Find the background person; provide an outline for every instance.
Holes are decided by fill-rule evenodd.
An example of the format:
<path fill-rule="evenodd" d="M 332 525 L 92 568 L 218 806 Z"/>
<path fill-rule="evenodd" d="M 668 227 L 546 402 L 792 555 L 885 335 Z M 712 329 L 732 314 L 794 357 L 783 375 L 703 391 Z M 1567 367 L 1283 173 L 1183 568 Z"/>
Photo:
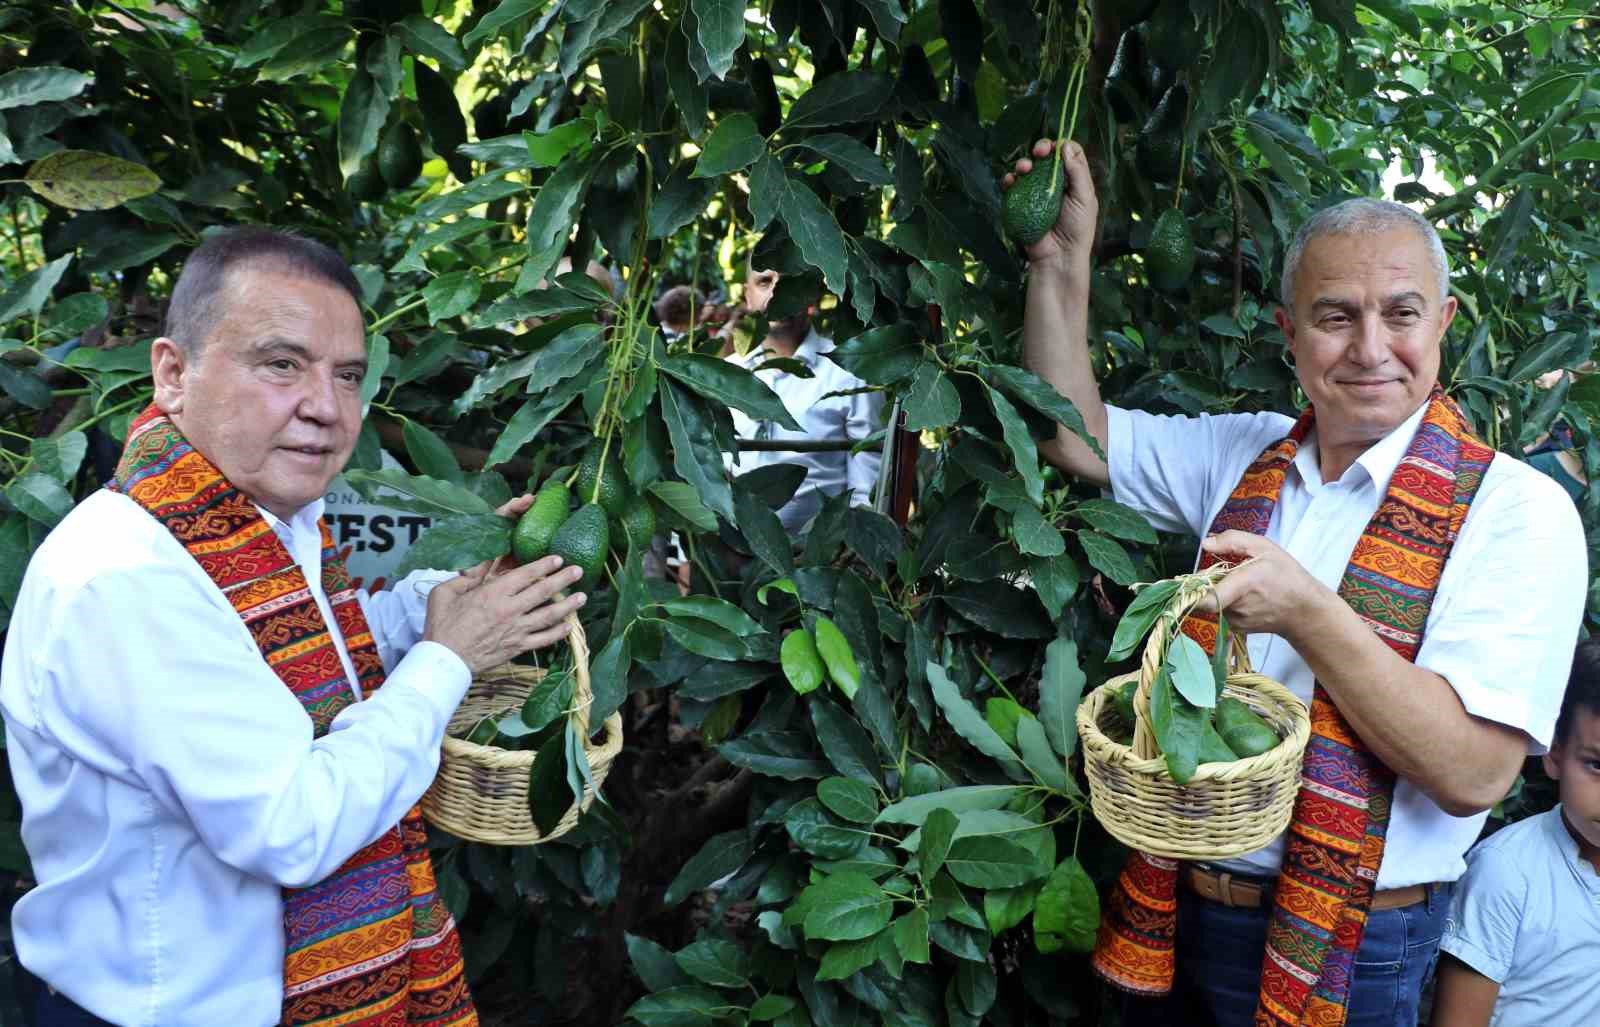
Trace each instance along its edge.
<path fill-rule="evenodd" d="M 1548 1025 L 1600 1023 L 1600 994 L 1593 981 L 1600 953 L 1600 640 L 1592 638 L 1578 644 L 1551 750 L 1543 757 L 1545 772 L 1559 783 L 1560 805 L 1500 830 L 1472 849 L 1445 927 L 1432 1024 L 1436 1027 L 1541 1027 Z"/>
<path fill-rule="evenodd" d="M 1126 993 L 1166 999 L 1129 1005 L 1123 1022 L 1218 1024 L 1337 1022 L 1351 1025 L 1412 1023 L 1437 947 L 1449 893 L 1490 807 L 1505 794 L 1526 755 L 1549 744 L 1587 585 L 1584 539 L 1575 509 L 1553 481 L 1479 441 L 1438 386 L 1440 342 L 1456 311 L 1443 249 L 1430 223 L 1398 204 L 1354 199 L 1322 211 L 1304 225 L 1285 256 L 1280 324 L 1309 406 L 1297 419 L 1275 413 L 1166 418 L 1102 403 L 1089 350 L 1087 317 L 1097 200 L 1082 147 L 1065 144 L 1068 185 L 1058 222 L 1029 252 L 1024 354 L 1029 365 L 1077 405 L 1106 459 L 1064 429 L 1039 448 L 1049 460 L 1138 510 L 1160 529 L 1201 536 L 1200 562 L 1254 560 L 1219 584 L 1214 601 L 1235 629 L 1247 632 L 1252 665 L 1312 705 L 1313 734 L 1293 819 L 1284 837 L 1255 853 L 1211 867 L 1133 855 L 1108 902 L 1093 965 Z M 1033 159 L 1050 156 L 1051 143 L 1039 141 Z"/>
<path fill-rule="evenodd" d="M 236 228 L 210 236 L 187 260 L 152 352 L 155 401 L 132 425 L 112 485 L 84 500 L 54 529 L 26 570 L 0 672 L 7 755 L 23 812 L 22 833 L 38 882 L 12 911 L 19 960 L 44 982 L 36 1011 L 41 1024 L 144 1023 L 196 1027 L 363 1020 L 380 1010 L 405 1009 L 407 1023 L 476 1024 L 454 925 L 437 894 L 416 803 L 435 775 L 443 731 L 474 673 L 558 640 L 583 596 L 555 599 L 580 573 L 552 558 L 493 575 L 484 566 L 457 578 L 414 574 L 389 593 L 367 596 L 352 589 L 320 515 L 326 486 L 351 455 L 359 430 L 366 353 L 357 282 L 342 259 L 322 244 L 261 228 Z M 525 496 L 500 510 L 515 515 L 532 501 Z"/>

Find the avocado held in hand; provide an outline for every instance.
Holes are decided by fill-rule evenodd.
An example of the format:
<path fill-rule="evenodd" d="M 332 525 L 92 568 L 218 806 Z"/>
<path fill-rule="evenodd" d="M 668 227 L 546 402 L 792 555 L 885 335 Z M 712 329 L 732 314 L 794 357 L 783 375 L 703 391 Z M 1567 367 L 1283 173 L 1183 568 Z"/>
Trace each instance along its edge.
<path fill-rule="evenodd" d="M 1065 169 L 1058 168 L 1059 156 L 1036 163 L 1032 170 L 1018 177 L 1005 195 L 1003 218 L 1005 233 L 1022 246 L 1032 246 L 1046 235 L 1059 218 L 1066 181 Z"/>
<path fill-rule="evenodd" d="M 528 509 L 522 515 L 513 531 L 512 540 L 513 556 L 519 564 L 525 564 L 548 554 L 557 531 L 568 518 L 569 491 L 565 483 L 550 481 L 543 486 Z"/>
<path fill-rule="evenodd" d="M 551 542 L 550 553 L 561 557 L 566 564 L 581 567 L 583 575 L 577 586 L 578 590 L 587 592 L 593 589 L 603 571 L 605 558 L 609 550 L 610 535 L 606 512 L 597 503 L 588 503 L 573 514 L 558 528 Z"/>
<path fill-rule="evenodd" d="M 1244 703 L 1231 697 L 1224 697 L 1218 701 L 1214 717 L 1217 732 L 1237 757 L 1241 759 L 1265 753 L 1280 743 L 1281 739 L 1271 726 Z"/>

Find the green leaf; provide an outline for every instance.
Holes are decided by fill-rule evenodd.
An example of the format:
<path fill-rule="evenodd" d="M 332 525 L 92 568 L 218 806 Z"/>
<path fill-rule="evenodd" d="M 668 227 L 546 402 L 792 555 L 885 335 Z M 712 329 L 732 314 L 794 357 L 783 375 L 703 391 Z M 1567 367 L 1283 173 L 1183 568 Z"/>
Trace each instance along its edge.
<path fill-rule="evenodd" d="M 887 166 L 879 156 L 853 137 L 839 133 L 828 133 L 805 138 L 799 145 L 821 156 L 854 179 L 865 184 L 881 186 L 892 184 L 893 178 Z"/>
<path fill-rule="evenodd" d="M 1170 579 L 1157 582 L 1141 589 L 1121 617 L 1115 630 L 1111 649 L 1107 656 L 1108 661 L 1115 662 L 1128 656 L 1139 646 L 1178 589 L 1180 583 Z"/>
<path fill-rule="evenodd" d="M 1060 618 L 1066 606 L 1072 599 L 1080 582 L 1080 572 L 1077 562 L 1069 555 L 1051 558 L 1032 558 L 1028 560 L 1028 571 L 1035 593 L 1052 620 Z"/>
<path fill-rule="evenodd" d="M 1044 875 L 1045 871 L 1031 851 L 1018 843 L 997 835 L 981 835 L 955 839 L 943 866 L 959 883 L 978 888 L 1005 888 L 1023 885 Z"/>
<path fill-rule="evenodd" d="M 1038 895 L 1034 915 L 1035 944 L 1039 952 L 1049 954 L 1065 948 L 1078 953 L 1090 953 L 1095 946 L 1100 919 L 1100 908 L 1097 890 L 1092 880 L 1076 858 L 1069 856 L 1061 861 L 1051 873 Z"/>
<path fill-rule="evenodd" d="M 646 1027 L 702 1027 L 719 1021 L 729 1005 L 728 999 L 721 993 L 701 986 L 685 985 L 647 995 L 633 1003 L 625 1013 L 625 1017 Z"/>
<path fill-rule="evenodd" d="M 421 424 L 408 419 L 403 425 L 403 438 L 408 455 L 424 476 L 464 486 L 464 476 L 451 449 L 439 436 Z"/>
<path fill-rule="evenodd" d="M 957 422 L 961 414 L 960 396 L 953 384 L 948 381 L 941 368 L 931 361 L 924 361 L 918 365 L 904 399 L 905 427 L 909 432 L 940 428 Z"/>
<path fill-rule="evenodd" d="M 943 711 L 952 728 L 978 750 L 998 762 L 1009 775 L 1019 779 L 1025 778 L 1021 762 L 1016 754 L 987 723 L 974 706 L 963 697 L 955 684 L 938 664 L 930 661 L 926 669 L 928 681 L 936 701 Z"/>
<path fill-rule="evenodd" d="M 894 82 L 888 75 L 867 71 L 843 71 L 831 75 L 814 85 L 794 102 L 783 125 L 783 132 L 791 134 L 798 129 L 871 121 L 893 94 Z"/>
<path fill-rule="evenodd" d="M 65 485 L 69 484 L 76 475 L 87 452 L 88 444 L 87 436 L 81 431 L 73 430 L 55 438 L 45 437 L 33 439 L 30 447 L 33 469 Z"/>
<path fill-rule="evenodd" d="M 793 1011 L 796 1005 L 794 999 L 787 996 L 769 994 L 761 997 L 750 1007 L 749 1014 L 751 1020 L 758 1022 L 770 1022 Z"/>
<path fill-rule="evenodd" d="M 492 513 L 488 514 L 451 516 L 437 519 L 408 549 L 394 577 L 399 578 L 417 569 L 449 570 L 464 570 L 510 552 L 513 521 Z"/>
<path fill-rule="evenodd" d="M 478 43 L 490 39 L 507 26 L 543 8 L 548 0 L 501 0 L 501 3 L 482 17 L 473 28 L 464 35 L 460 44 L 467 49 L 474 49 Z"/>
<path fill-rule="evenodd" d="M 930 927 L 928 910 L 923 907 L 917 907 L 894 921 L 891 931 L 894 945 L 907 963 L 927 963 L 932 962 L 929 941 Z"/>
<path fill-rule="evenodd" d="M 809 909 L 802 924 L 806 937 L 813 940 L 842 941 L 870 937 L 888 925 L 892 912 L 893 902 L 876 883 L 864 875 L 852 872 L 843 872 L 828 877 L 806 889 L 803 895 Z"/>
<path fill-rule="evenodd" d="M 1532 217 L 1537 196 L 1533 189 L 1520 189 L 1506 207 L 1496 222 L 1498 229 L 1495 239 L 1494 249 L 1491 253 L 1485 270 L 1488 275 L 1500 271 L 1516 252 L 1518 245 L 1532 226 Z"/>
<path fill-rule="evenodd" d="M 56 65 L 41 65 L 13 70 L 0 76 L 0 110 L 71 99 L 83 91 L 91 81 L 90 77 L 80 72 Z"/>
<path fill-rule="evenodd" d="M 15 509 L 27 517 L 47 527 L 53 527 L 73 509 L 74 501 L 70 493 L 58 482 L 45 474 L 34 471 L 17 478 L 4 487 L 5 495 Z"/>
<path fill-rule="evenodd" d="M 630 961 L 639 978 L 649 990 L 656 992 L 687 983 L 688 979 L 678 967 L 673 954 L 663 946 L 653 940 L 625 932 L 624 938 Z"/>
<path fill-rule="evenodd" d="M 806 798 L 788 808 L 783 819 L 785 828 L 795 846 L 824 860 L 843 860 L 851 858 L 866 849 L 870 842 L 870 833 L 863 828 L 837 824 L 816 798 Z"/>
<path fill-rule="evenodd" d="M 903 799 L 885 808 L 877 817 L 878 822 L 921 826 L 934 809 L 947 809 L 957 813 L 972 810 L 994 810 L 1005 806 L 1027 791 L 1027 787 L 1018 785 L 973 785 L 946 789 Z"/>
<path fill-rule="evenodd" d="M 1057 755 L 1047 738 L 1043 725 L 1034 717 L 1027 717 L 1020 719 L 1016 727 L 1018 744 L 1024 764 L 1040 783 L 1060 793 L 1076 794 L 1077 790 L 1066 771 L 1061 757 Z"/>
<path fill-rule="evenodd" d="M 666 47 L 665 64 L 668 87 L 683 128 L 690 137 L 697 139 L 703 129 L 709 104 L 708 89 L 694 70 L 689 57 L 691 46 L 686 35 L 691 18 L 686 17 L 677 28 L 669 32 Z M 694 48 L 699 49 L 697 39 Z"/>
<path fill-rule="evenodd" d="M 828 353 L 829 359 L 864 381 L 877 385 L 892 385 L 914 374 L 923 363 L 922 350 L 913 327 L 903 322 L 865 331 L 838 345 Z"/>
<path fill-rule="evenodd" d="M 1036 898 L 1043 884 L 1037 882 L 1014 888 L 991 890 L 984 893 L 984 917 L 991 934 L 998 934 L 1017 926 L 1034 910 Z"/>
<path fill-rule="evenodd" d="M 372 75 L 364 68 L 358 68 L 352 76 L 342 98 L 337 127 L 337 147 L 341 174 L 347 180 L 358 171 L 365 157 L 376 149 L 380 135 L 388 116 L 390 104 L 388 95 L 378 87 Z"/>
<path fill-rule="evenodd" d="M 747 833 L 743 828 L 718 834 L 707 840 L 695 854 L 682 867 L 668 886 L 663 896 L 663 902 L 668 906 L 675 906 L 691 895 L 708 887 L 713 883 L 738 871 L 749 858 L 752 851 Z"/>
<path fill-rule="evenodd" d="M 868 938 L 832 944 L 823 955 L 816 976 L 816 981 L 841 980 L 847 978 L 878 960 L 878 935 Z"/>
<path fill-rule="evenodd" d="M 701 354 L 683 354 L 669 357 L 659 364 L 659 369 L 698 394 L 717 403 L 741 410 L 755 420 L 771 420 L 792 431 L 802 431 L 801 427 L 774 391 L 751 371 L 728 360 Z"/>
<path fill-rule="evenodd" d="M 521 137 L 527 156 L 533 167 L 555 167 L 561 164 L 569 154 L 575 154 L 580 161 L 587 156 L 595 139 L 596 129 L 595 123 L 590 117 L 580 117 L 560 124 L 542 133 L 524 131 Z"/>
<path fill-rule="evenodd" d="M 1015 746 L 1017 725 L 1019 720 L 1026 716 L 1031 716 L 1021 705 L 1011 698 L 1003 696 L 991 696 L 985 701 L 984 714 L 985 721 L 1008 746 Z"/>
<path fill-rule="evenodd" d="M 783 575 L 792 574 L 794 569 L 793 541 L 770 506 L 763 502 L 742 479 L 735 479 L 733 486 L 733 501 L 739 529 L 753 553 L 776 572 Z"/>
<path fill-rule="evenodd" d="M 690 177 L 697 179 L 718 178 L 746 168 L 767 153 L 766 143 L 751 115 L 740 113 L 721 119 L 706 140 Z"/>
<path fill-rule="evenodd" d="M 796 693 L 803 695 L 815 690 L 824 680 L 826 671 L 814 640 L 804 628 L 797 628 L 784 637 L 780 652 L 781 664 L 786 678 Z"/>
<path fill-rule="evenodd" d="M 964 618 L 988 630 L 1007 638 L 1047 638 L 1055 633 L 1034 595 L 1023 589 L 1002 582 L 962 586 L 945 594 L 944 602 Z"/>
<path fill-rule="evenodd" d="M 389 29 L 411 53 L 434 58 L 444 68 L 457 72 L 465 70 L 469 63 L 461 45 L 450 32 L 437 22 L 420 13 L 407 16 Z"/>
<path fill-rule="evenodd" d="M 83 292 L 72 295 L 58 301 L 51 307 L 47 321 L 49 332 L 64 338 L 75 337 L 104 322 L 109 314 L 109 303 L 105 297 L 96 293 Z"/>
<path fill-rule="evenodd" d="M 494 467 L 512 459 L 523 446 L 535 437 L 586 388 L 591 379 L 590 375 L 581 372 L 561 383 L 536 400 L 529 400 L 514 413 L 496 441 L 485 463 L 485 467 Z M 593 353 L 593 364 L 601 364 L 598 346 Z"/>
<path fill-rule="evenodd" d="M 1057 638 L 1046 647 L 1044 664 L 1040 681 L 1040 724 L 1050 745 L 1063 760 L 1072 757 L 1077 745 L 1076 712 L 1087 679 L 1078 663 L 1076 642 L 1067 638 Z"/>
<path fill-rule="evenodd" d="M 717 751 L 732 764 L 761 774 L 790 780 L 817 779 L 829 775 L 833 769 L 827 762 L 816 757 L 806 737 L 794 732 L 769 732 L 748 734 L 717 746 Z"/>
<path fill-rule="evenodd" d="M 676 953 L 675 960 L 679 968 L 690 977 L 709 985 L 725 987 L 741 987 L 747 983 L 748 973 L 747 960 L 742 949 L 732 942 L 707 939 L 693 943 Z"/>
<path fill-rule="evenodd" d="M 860 671 L 855 657 L 843 634 L 831 619 L 819 615 L 816 619 L 814 630 L 817 647 L 833 683 L 849 698 L 853 699 L 860 684 Z"/>
<path fill-rule="evenodd" d="M 958 822 L 956 814 L 947 808 L 940 807 L 931 811 L 922 825 L 920 842 L 917 849 L 919 869 L 919 874 L 925 885 L 930 885 L 939 870 L 943 867 L 954 840 Z"/>
<path fill-rule="evenodd" d="M 995 414 L 1001 425 L 1005 443 L 1011 454 L 1016 471 L 1021 475 L 1025 491 L 1030 501 L 1036 506 L 1041 504 L 1043 499 L 1043 481 L 1040 470 L 1037 448 L 1021 416 L 1003 394 L 985 383 L 985 390 Z"/>
<path fill-rule="evenodd" d="M 1105 455 L 1095 438 L 1089 433 L 1080 413 L 1072 402 L 1037 375 L 1022 368 L 1009 365 L 989 365 L 985 372 L 997 387 L 1013 399 L 1029 406 L 1053 420 L 1079 437 L 1098 456 L 1104 459 Z"/>
<path fill-rule="evenodd" d="M 1150 705 L 1151 725 L 1170 774 L 1178 784 L 1186 784 L 1192 777 L 1199 763 L 1199 752 L 1203 730 L 1210 713 L 1188 703 L 1177 692 L 1164 665 L 1151 688 Z"/>
<path fill-rule="evenodd" d="M 840 777 L 830 777 L 822 780 L 817 787 L 817 798 L 828 810 L 844 820 L 866 824 L 874 822 L 880 810 L 878 794 L 870 784 L 852 778 Z"/>
<path fill-rule="evenodd" d="M 1020 505 L 1014 513 L 1011 528 L 1012 537 L 1019 551 L 1025 555 L 1049 558 L 1061 556 L 1065 551 L 1065 540 L 1060 531 L 1052 524 L 1033 505 Z"/>
<path fill-rule="evenodd" d="M 1116 538 L 1155 545 L 1158 540 L 1156 533 L 1143 516 L 1131 508 L 1109 499 L 1095 498 L 1080 503 L 1075 509 L 1077 516 L 1092 527 Z"/>
<path fill-rule="evenodd" d="M 469 270 L 447 272 L 436 278 L 423 289 L 430 324 L 463 314 L 476 303 L 481 293 L 482 281 L 476 272 Z"/>
<path fill-rule="evenodd" d="M 270 59 L 291 45 L 342 27 L 342 19 L 333 15 L 314 15 L 309 17 L 301 16 L 279 18 L 248 37 L 235 55 L 234 67 L 240 69 L 251 67 Z"/>
<path fill-rule="evenodd" d="M 72 254 L 68 253 L 15 279 L 0 297 L 0 325 L 24 316 L 31 317 L 37 316 L 73 258 Z M 148 370 L 149 364 L 147 359 L 143 367 Z"/>
<path fill-rule="evenodd" d="M 704 52 L 711 72 L 718 79 L 724 78 L 733 65 L 735 53 L 744 41 L 746 0 L 690 0 L 697 23 L 697 39 Z"/>
<path fill-rule="evenodd" d="M 681 646 L 690 652 L 716 660 L 737 660 L 746 656 L 746 648 L 738 636 L 710 622 L 696 619 L 670 619 L 662 622 L 663 629 Z"/>
<path fill-rule="evenodd" d="M 1583 365 L 1591 356 L 1591 344 L 1587 333 L 1562 329 L 1548 333 L 1527 349 L 1520 353 L 1504 377 L 1511 381 L 1527 381 L 1556 368 L 1576 368 Z"/>
<path fill-rule="evenodd" d="M 661 481 L 650 485 L 648 491 L 662 501 L 665 505 L 698 530 L 705 531 L 715 531 L 717 524 L 715 515 L 700 502 L 699 496 L 692 486 L 681 482 Z"/>
<path fill-rule="evenodd" d="M 822 272 L 828 290 L 841 295 L 846 291 L 849 257 L 844 235 L 830 210 L 810 187 L 787 178 L 788 186 L 782 193 L 780 211 L 792 240 L 797 244 L 806 262 Z"/>
<path fill-rule="evenodd" d="M 60 150 L 36 162 L 23 178 L 26 183 L 37 195 L 61 206 L 76 210 L 102 210 L 115 207 L 129 200 L 149 195 L 160 188 L 162 180 L 152 171 L 143 165 L 105 154 L 78 150 Z"/>
<path fill-rule="evenodd" d="M 1305 174 L 1274 134 L 1254 121 L 1248 121 L 1245 126 L 1248 137 L 1261 152 L 1273 170 L 1289 189 L 1302 195 L 1311 194 L 1311 185 Z"/>
<path fill-rule="evenodd" d="M 531 819 L 541 834 L 549 834 L 574 804 L 574 797 L 568 781 L 567 766 L 567 731 L 557 730 L 539 748 L 530 771 L 528 799 Z"/>
<path fill-rule="evenodd" d="M 735 521 L 731 491 L 719 450 L 712 439 L 712 426 L 699 398 L 688 393 L 680 386 L 664 377 L 659 382 L 658 393 L 672 446 L 674 466 L 678 473 L 696 493 L 703 504 L 730 521 Z"/>
<path fill-rule="evenodd" d="M 1166 661 L 1166 669 L 1174 686 L 1180 695 L 1195 707 L 1213 708 L 1217 700 L 1217 687 L 1210 659 L 1198 642 L 1179 631 L 1169 645 Z"/>
<path fill-rule="evenodd" d="M 1137 580 L 1138 573 L 1131 559 L 1121 545 L 1111 538 L 1093 531 L 1079 531 L 1078 537 L 1090 564 L 1117 584 L 1129 585 Z"/>
<path fill-rule="evenodd" d="M 671 615 L 709 621 L 740 638 L 764 633 L 765 629 L 736 605 L 714 597 L 702 595 L 690 595 L 662 600 L 657 604 Z"/>
<path fill-rule="evenodd" d="M 809 700 L 809 711 L 818 742 L 831 763 L 841 774 L 870 786 L 878 785 L 878 755 L 867 733 L 852 715 L 823 695 L 819 694 Z"/>
<path fill-rule="evenodd" d="M 531 731 L 542 730 L 571 709 L 576 695 L 577 681 L 575 675 L 565 672 L 558 672 L 547 675 L 537 683 L 524 702 L 519 715 L 524 725 Z"/>
<path fill-rule="evenodd" d="M 692 174 L 693 168 L 686 162 L 675 167 L 652 201 L 647 216 L 647 237 L 653 239 L 666 238 L 697 219 L 715 194 L 720 183 L 716 179 L 698 178 Z"/>
<path fill-rule="evenodd" d="M 102 238 L 96 239 L 92 250 L 87 250 L 78 269 L 85 273 L 110 273 L 146 264 L 181 242 L 180 236 L 174 231 L 116 230 Z"/>
<path fill-rule="evenodd" d="M 572 154 L 564 160 L 536 192 L 526 226 L 529 261 L 522 267 L 521 280 L 533 281 L 546 276 L 560 257 L 555 245 L 566 236 L 589 188 L 593 166 L 581 157 Z"/>
<path fill-rule="evenodd" d="M 1584 161 L 1595 161 L 1600 162 L 1600 141 L 1592 140 L 1582 140 L 1570 144 L 1561 149 L 1553 159 L 1557 162 Z"/>

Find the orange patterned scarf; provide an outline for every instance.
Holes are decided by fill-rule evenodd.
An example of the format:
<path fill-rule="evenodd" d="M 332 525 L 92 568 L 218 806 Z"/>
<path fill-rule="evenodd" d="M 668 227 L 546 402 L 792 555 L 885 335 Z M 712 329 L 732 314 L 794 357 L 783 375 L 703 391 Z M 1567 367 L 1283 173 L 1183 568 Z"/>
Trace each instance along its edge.
<path fill-rule="evenodd" d="M 468 990 L 455 923 L 439 897 L 427 849 L 426 828 L 415 806 L 401 822 L 316 885 L 284 891 L 285 962 L 282 1024 L 351 1027 L 462 1027 L 479 1023 Z M 133 422 L 111 488 L 126 494 L 170 530 L 222 591 L 251 632 L 264 660 L 301 702 L 319 738 L 339 712 L 356 700 L 332 638 L 301 569 L 257 509 L 152 405 Z M 383 667 L 358 600 L 323 522 L 323 587 L 364 694 L 369 696 L 383 684 Z"/>
<path fill-rule="evenodd" d="M 1342 1027 L 1351 981 L 1383 853 L 1395 777 L 1364 745 L 1319 683 L 1315 687 L 1311 712 L 1312 732 L 1276 889 L 1255 1019 L 1257 1027 Z M 1390 647 L 1407 660 L 1414 660 L 1443 567 L 1495 451 L 1474 437 L 1461 413 L 1436 385 L 1423 418 L 1377 510 L 1354 549 L 1337 592 Z M 1178 895 L 1176 862 L 1136 851 L 1131 853 L 1107 904 L 1092 964 L 1116 988 L 1156 996 L 1170 992 L 1175 974 L 1174 941 Z M 1285 477 L 1299 446 L 1315 423 L 1308 408 L 1285 439 L 1268 448 L 1251 464 L 1210 527 L 1212 534 L 1233 529 L 1265 535 Z M 1216 621 L 1189 617 L 1182 628 L 1211 652 L 1216 642 Z M 1202 568 L 1216 561 L 1207 553 Z"/>

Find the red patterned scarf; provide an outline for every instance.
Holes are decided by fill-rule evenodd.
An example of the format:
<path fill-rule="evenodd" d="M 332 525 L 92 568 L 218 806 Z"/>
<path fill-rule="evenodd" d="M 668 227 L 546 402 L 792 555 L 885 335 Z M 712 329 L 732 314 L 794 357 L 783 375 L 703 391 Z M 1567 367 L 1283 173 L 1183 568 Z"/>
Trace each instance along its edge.
<path fill-rule="evenodd" d="M 1343 1026 L 1356 954 L 1361 942 L 1383 853 L 1395 780 L 1393 772 L 1368 750 L 1318 682 L 1311 706 L 1311 733 L 1274 900 L 1255 1021 L 1258 1027 Z M 1392 650 L 1414 661 L 1443 567 L 1495 451 L 1471 435 L 1464 416 L 1436 385 L 1416 435 L 1412 439 L 1377 510 L 1356 545 L 1337 591 Z M 1120 989 L 1154 996 L 1170 992 L 1175 974 L 1174 941 L 1178 897 L 1176 861 L 1132 852 L 1106 906 L 1093 961 L 1096 972 Z M 1237 529 L 1265 535 L 1288 468 L 1315 421 L 1308 408 L 1286 438 L 1265 450 L 1249 467 L 1212 524 L 1211 533 Z M 1189 617 L 1182 628 L 1211 652 L 1216 640 L 1216 623 Z M 1206 553 L 1200 567 L 1216 562 Z"/>
<path fill-rule="evenodd" d="M 284 889 L 285 960 L 282 1024 L 352 1027 L 460 1027 L 479 1023 L 468 990 L 456 926 L 438 895 L 420 813 L 414 806 L 397 826 L 353 856 L 325 880 L 304 889 Z M 339 712 L 356 700 L 331 636 L 302 571 L 252 502 L 186 441 L 173 424 L 153 405 L 133 422 L 111 487 L 129 496 L 174 534 L 228 599 L 255 639 L 264 660 L 300 701 L 320 738 Z M 384 682 L 382 663 L 342 561 L 337 558 L 326 523 L 322 523 L 323 587 L 364 695 L 371 696 Z"/>

